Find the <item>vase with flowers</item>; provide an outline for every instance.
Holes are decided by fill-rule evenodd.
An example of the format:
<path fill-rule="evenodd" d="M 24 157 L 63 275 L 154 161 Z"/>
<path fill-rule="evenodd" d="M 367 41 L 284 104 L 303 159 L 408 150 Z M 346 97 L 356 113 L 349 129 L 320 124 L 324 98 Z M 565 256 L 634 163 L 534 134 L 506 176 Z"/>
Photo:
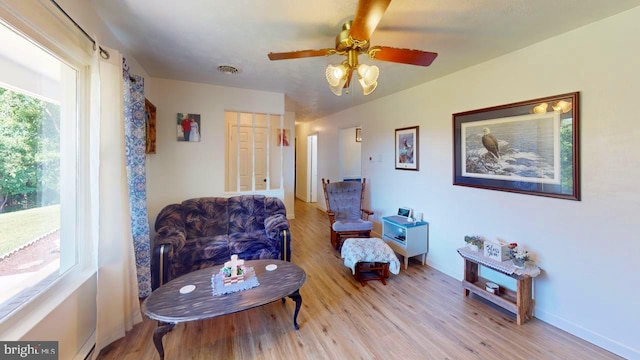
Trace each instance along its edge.
<path fill-rule="evenodd" d="M 518 268 L 525 268 L 525 262 L 530 260 L 529 254 L 527 250 L 521 247 L 519 247 L 517 243 L 509 243 L 509 252 L 512 259 L 513 264 Z"/>

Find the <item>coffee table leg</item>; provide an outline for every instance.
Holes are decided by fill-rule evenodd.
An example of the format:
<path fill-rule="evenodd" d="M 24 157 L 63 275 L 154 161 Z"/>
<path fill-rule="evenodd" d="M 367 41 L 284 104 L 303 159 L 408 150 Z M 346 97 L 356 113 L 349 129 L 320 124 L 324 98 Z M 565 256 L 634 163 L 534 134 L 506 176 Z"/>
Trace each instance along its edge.
<path fill-rule="evenodd" d="M 163 336 L 174 328 L 176 324 L 172 323 L 165 323 L 159 321 L 158 326 L 154 332 L 153 338 L 154 344 L 159 354 L 160 359 L 164 359 L 164 350 L 162 341 Z"/>
<path fill-rule="evenodd" d="M 297 322 L 297 318 L 302 302 L 302 298 L 299 292 L 299 290 L 296 290 L 296 291 L 288 296 L 289 297 L 294 301 L 295 301 L 296 305 L 293 318 L 294 328 L 299 331 L 299 325 Z"/>

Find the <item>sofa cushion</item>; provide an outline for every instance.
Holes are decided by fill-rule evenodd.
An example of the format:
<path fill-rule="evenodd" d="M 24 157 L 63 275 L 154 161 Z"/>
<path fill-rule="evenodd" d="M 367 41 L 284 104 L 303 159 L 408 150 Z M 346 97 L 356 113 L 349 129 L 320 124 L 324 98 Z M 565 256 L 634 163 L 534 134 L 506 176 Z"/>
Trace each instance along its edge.
<path fill-rule="evenodd" d="M 277 240 L 268 238 L 264 230 L 245 233 L 233 233 L 229 235 L 229 246 L 230 254 L 237 254 L 239 258 L 246 260 L 265 259 L 276 259 L 280 258 L 280 252 Z"/>
<path fill-rule="evenodd" d="M 261 195 L 246 195 L 242 196 L 229 197 L 228 201 L 229 225 L 229 234 L 238 233 L 248 233 L 261 230 L 264 231 L 264 221 L 266 217 L 265 208 L 265 196 Z"/>
<path fill-rule="evenodd" d="M 211 237 L 203 237 L 196 239 L 193 249 L 193 256 L 194 264 L 203 261 L 209 261 L 218 264 L 222 264 L 230 259 L 231 255 L 229 247 L 228 235 L 219 235 Z"/>
<path fill-rule="evenodd" d="M 215 197 L 204 197 L 202 198 L 190 199 L 182 202 L 182 209 L 187 235 L 187 239 L 195 239 L 203 237 L 212 237 L 218 235 L 227 235 L 229 229 L 227 203 L 228 199 Z"/>

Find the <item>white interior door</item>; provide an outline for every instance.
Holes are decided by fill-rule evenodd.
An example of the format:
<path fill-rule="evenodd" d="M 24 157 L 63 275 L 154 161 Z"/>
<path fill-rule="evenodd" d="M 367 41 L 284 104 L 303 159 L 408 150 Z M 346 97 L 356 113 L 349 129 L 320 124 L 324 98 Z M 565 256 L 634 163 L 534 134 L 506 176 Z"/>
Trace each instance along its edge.
<path fill-rule="evenodd" d="M 254 135 L 253 128 L 249 126 L 238 126 L 234 124 L 230 126 L 229 135 L 230 140 L 228 152 L 229 156 L 229 167 L 228 180 L 230 191 L 252 191 L 253 187 L 252 178 L 255 178 L 255 190 L 266 190 L 267 161 L 266 150 L 267 132 L 267 128 L 255 128 L 255 172 L 253 164 L 254 158 Z M 238 180 L 240 185 L 238 190 Z"/>
<path fill-rule="evenodd" d="M 255 166 L 254 172 L 255 180 L 255 190 L 267 190 L 267 128 L 261 128 L 255 127 Z"/>

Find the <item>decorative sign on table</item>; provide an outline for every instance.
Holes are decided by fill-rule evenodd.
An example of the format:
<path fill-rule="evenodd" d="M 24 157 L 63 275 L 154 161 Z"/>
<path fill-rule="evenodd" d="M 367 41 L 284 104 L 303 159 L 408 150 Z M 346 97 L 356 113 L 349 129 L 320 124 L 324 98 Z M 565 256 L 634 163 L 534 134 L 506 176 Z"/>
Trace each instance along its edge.
<path fill-rule="evenodd" d="M 499 261 L 506 261 L 510 259 L 509 248 L 508 244 L 492 243 L 494 242 L 484 241 L 484 256 Z"/>
<path fill-rule="evenodd" d="M 244 260 L 238 258 L 235 254 L 231 256 L 231 260 L 226 262 L 219 272 L 212 275 L 211 283 L 213 291 L 213 295 L 222 295 L 249 289 L 258 286 L 259 284 L 253 268 L 244 266 Z"/>
<path fill-rule="evenodd" d="M 244 260 L 238 259 L 238 255 L 235 254 L 231 256 L 231 260 L 226 262 L 225 263 L 223 268 L 221 268 L 220 273 L 223 279 L 224 284 L 227 285 L 243 282 L 245 278 L 245 273 Z"/>

